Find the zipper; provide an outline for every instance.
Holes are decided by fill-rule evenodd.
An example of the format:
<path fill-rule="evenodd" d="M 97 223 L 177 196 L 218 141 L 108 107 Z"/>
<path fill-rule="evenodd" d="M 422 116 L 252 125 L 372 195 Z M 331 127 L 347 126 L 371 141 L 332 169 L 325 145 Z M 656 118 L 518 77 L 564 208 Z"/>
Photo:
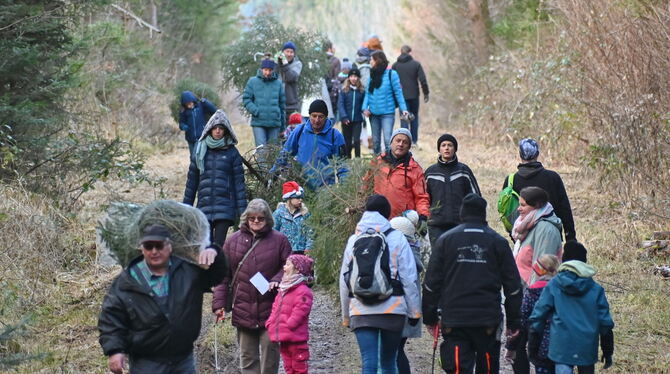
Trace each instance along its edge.
<path fill-rule="evenodd" d="M 353 121 L 355 110 L 356 92 L 356 90 L 353 91 L 352 109 L 352 113 L 351 120 Z"/>

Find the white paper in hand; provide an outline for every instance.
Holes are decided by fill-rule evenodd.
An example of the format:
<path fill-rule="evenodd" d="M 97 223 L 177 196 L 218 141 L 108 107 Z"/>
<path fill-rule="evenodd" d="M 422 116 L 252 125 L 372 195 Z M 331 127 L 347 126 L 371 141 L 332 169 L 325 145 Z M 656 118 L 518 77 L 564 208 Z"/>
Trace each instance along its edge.
<path fill-rule="evenodd" d="M 265 277 L 259 272 L 257 272 L 251 279 L 250 277 L 250 281 L 260 293 L 262 295 L 264 295 L 269 289 L 269 283 Z"/>

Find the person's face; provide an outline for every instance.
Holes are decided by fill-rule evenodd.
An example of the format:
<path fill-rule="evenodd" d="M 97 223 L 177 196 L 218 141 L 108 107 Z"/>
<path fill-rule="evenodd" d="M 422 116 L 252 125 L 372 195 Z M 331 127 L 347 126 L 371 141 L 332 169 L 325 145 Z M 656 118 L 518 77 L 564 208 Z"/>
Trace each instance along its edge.
<path fill-rule="evenodd" d="M 289 206 L 293 209 L 300 209 L 302 205 L 302 198 L 290 198 L 288 201 Z"/>
<path fill-rule="evenodd" d="M 519 204 L 518 211 L 521 215 L 525 215 L 531 212 L 535 208 L 532 206 L 527 204 L 527 203 L 523 197 L 519 197 Z"/>
<path fill-rule="evenodd" d="M 294 59 L 295 55 L 295 51 L 292 49 L 288 48 L 284 50 L 283 51 L 283 52 L 289 62 L 290 62 Z"/>
<path fill-rule="evenodd" d="M 225 134 L 225 128 L 222 126 L 217 126 L 219 125 L 215 126 L 214 127 L 211 132 L 211 135 L 214 140 L 218 140 L 222 139 Z"/>
<path fill-rule="evenodd" d="M 247 223 L 251 231 L 256 232 L 260 232 L 266 225 L 266 218 L 264 214 L 260 213 L 250 213 L 247 217 Z"/>
<path fill-rule="evenodd" d="M 411 141 L 407 136 L 403 134 L 399 134 L 394 137 L 391 143 L 391 151 L 393 155 L 397 158 L 403 157 L 409 152 L 411 145 Z"/>
<path fill-rule="evenodd" d="M 455 148 L 454 144 L 450 141 L 444 141 L 440 144 L 439 153 L 441 157 L 444 161 L 448 161 L 452 159 L 454 157 L 455 153 Z"/>
<path fill-rule="evenodd" d="M 287 259 L 285 265 L 283 266 L 284 274 L 285 275 L 289 276 L 295 274 L 297 274 L 297 270 L 291 261 Z"/>
<path fill-rule="evenodd" d="M 171 242 L 166 241 L 150 241 L 142 243 L 141 248 L 144 259 L 149 267 L 152 269 L 163 269 L 168 267 L 169 259 L 172 252 Z"/>
<path fill-rule="evenodd" d="M 313 131 L 316 133 L 320 132 L 324 127 L 326 122 L 326 115 L 322 113 L 314 112 L 310 114 L 310 123 L 311 121 Z"/>
<path fill-rule="evenodd" d="M 273 71 L 273 69 L 269 68 L 262 68 L 262 73 L 265 78 L 269 78 L 271 75 Z"/>
<path fill-rule="evenodd" d="M 194 102 L 187 102 L 185 106 L 188 109 L 193 109 L 195 105 Z"/>
<path fill-rule="evenodd" d="M 356 75 L 352 75 L 348 77 L 350 84 L 354 86 L 357 85 L 358 81 L 359 81 L 359 77 Z"/>

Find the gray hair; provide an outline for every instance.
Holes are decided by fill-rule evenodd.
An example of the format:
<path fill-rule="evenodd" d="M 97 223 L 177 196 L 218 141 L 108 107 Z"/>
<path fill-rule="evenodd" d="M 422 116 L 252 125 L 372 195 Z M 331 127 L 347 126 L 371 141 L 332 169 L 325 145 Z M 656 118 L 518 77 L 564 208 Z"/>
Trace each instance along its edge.
<path fill-rule="evenodd" d="M 273 217 L 272 212 L 269 205 L 265 200 L 258 198 L 252 200 L 248 203 L 247 207 L 240 217 L 240 222 L 246 222 L 249 214 L 253 214 L 254 213 L 259 214 L 263 214 L 265 218 L 266 225 L 274 228 L 274 221 Z"/>

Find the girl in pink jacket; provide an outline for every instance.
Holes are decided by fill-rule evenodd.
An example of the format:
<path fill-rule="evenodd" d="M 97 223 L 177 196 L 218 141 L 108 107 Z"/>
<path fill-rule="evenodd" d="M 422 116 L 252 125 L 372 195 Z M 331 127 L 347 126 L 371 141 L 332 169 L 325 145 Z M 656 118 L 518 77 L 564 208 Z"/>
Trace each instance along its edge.
<path fill-rule="evenodd" d="M 313 260 L 305 255 L 293 254 L 288 257 L 284 268 L 284 274 L 279 287 L 279 292 L 274 301 L 271 314 L 265 325 L 271 341 L 280 343 L 280 351 L 286 374 L 299 374 L 308 373 L 309 348 L 307 343 L 309 338 L 308 323 L 313 300 L 313 294 L 307 284 L 312 270 Z"/>

